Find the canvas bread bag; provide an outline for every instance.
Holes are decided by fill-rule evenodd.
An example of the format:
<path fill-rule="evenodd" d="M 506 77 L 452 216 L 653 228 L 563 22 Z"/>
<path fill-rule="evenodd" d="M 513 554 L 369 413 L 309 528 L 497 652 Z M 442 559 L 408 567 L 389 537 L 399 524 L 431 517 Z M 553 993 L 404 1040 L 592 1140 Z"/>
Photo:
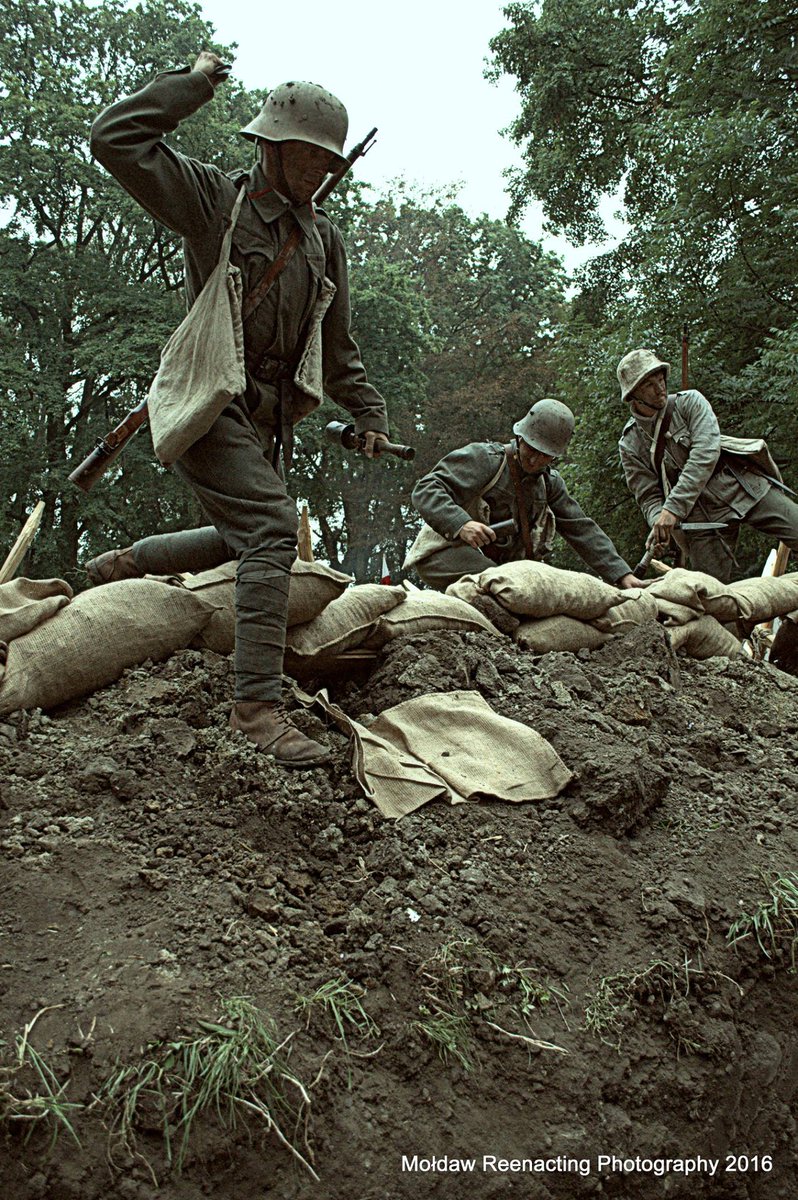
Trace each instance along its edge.
<path fill-rule="evenodd" d="M 163 348 L 159 369 L 150 388 L 147 400 L 150 426 L 156 456 L 163 465 L 171 465 L 209 430 L 218 416 L 234 397 L 245 390 L 241 273 L 229 260 L 233 233 L 245 192 L 242 187 L 231 212 L 230 223 L 223 239 L 218 262 L 188 314 Z"/>

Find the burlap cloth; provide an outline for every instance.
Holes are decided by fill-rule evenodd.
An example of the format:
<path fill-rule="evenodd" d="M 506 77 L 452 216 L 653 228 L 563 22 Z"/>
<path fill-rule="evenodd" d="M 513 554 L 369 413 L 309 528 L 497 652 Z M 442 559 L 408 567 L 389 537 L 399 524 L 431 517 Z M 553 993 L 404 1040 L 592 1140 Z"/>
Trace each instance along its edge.
<path fill-rule="evenodd" d="M 384 816 L 397 819 L 439 797 L 453 804 L 481 798 L 520 802 L 554 798 L 573 777 L 552 746 L 531 728 L 496 714 L 478 692 L 460 691 L 420 696 L 387 710 L 367 727 L 349 717 L 321 691 L 312 696 L 295 689 L 295 695 L 305 705 L 319 704 L 336 725 L 352 737 L 352 770 L 359 785 Z"/>

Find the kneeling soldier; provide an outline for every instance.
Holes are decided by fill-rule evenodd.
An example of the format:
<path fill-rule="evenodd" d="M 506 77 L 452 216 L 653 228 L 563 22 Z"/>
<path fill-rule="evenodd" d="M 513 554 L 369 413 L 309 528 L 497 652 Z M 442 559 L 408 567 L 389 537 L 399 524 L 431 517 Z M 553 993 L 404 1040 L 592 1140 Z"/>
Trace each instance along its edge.
<path fill-rule="evenodd" d="M 496 442 L 472 443 L 447 455 L 415 485 L 411 501 L 426 523 L 406 557 L 404 568 L 413 567 L 428 586 L 442 591 L 466 574 L 479 574 L 490 566 L 525 559 L 546 560 L 551 552 L 555 527 L 592 570 L 608 583 L 627 588 L 641 585 L 608 537 L 569 494 L 560 475 L 550 465 L 567 450 L 574 428 L 574 416 L 567 406 L 553 399 L 542 399 L 513 427 L 514 441 L 507 445 Z M 490 525 L 515 519 L 516 531 L 500 539 Z"/>

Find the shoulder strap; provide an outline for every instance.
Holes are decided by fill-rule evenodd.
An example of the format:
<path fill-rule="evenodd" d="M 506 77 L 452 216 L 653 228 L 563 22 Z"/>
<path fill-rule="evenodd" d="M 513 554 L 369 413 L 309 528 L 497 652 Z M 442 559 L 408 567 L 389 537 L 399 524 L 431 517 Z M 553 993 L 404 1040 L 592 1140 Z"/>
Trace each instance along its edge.
<path fill-rule="evenodd" d="M 297 223 L 288 236 L 285 242 L 257 285 L 245 298 L 242 307 L 242 318 L 245 322 L 258 307 L 280 274 L 293 256 L 303 236 L 303 231 Z"/>
<path fill-rule="evenodd" d="M 516 504 L 525 554 L 528 559 L 533 560 L 533 554 L 528 516 L 522 492 L 522 484 L 519 467 L 515 453 L 512 447 L 505 447 L 506 460 L 509 468 L 516 500 Z"/>
<path fill-rule="evenodd" d="M 227 227 L 222 241 L 219 262 L 228 262 L 230 255 L 232 244 L 232 237 L 246 191 L 246 187 L 242 186 L 239 191 L 227 222 Z"/>
<path fill-rule="evenodd" d="M 655 427 L 651 451 L 651 457 L 652 465 L 657 476 L 662 482 L 667 496 L 668 487 L 662 473 L 662 465 L 664 457 L 666 437 L 670 427 L 676 404 L 675 397 L 669 396 Z"/>

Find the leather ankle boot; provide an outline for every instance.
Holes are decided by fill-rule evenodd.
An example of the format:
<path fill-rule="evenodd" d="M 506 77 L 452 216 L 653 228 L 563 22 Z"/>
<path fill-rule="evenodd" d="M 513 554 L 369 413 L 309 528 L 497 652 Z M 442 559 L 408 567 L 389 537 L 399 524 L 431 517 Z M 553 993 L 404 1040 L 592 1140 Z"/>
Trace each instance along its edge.
<path fill-rule="evenodd" d="M 144 572 L 139 569 L 133 557 L 132 547 L 117 549 L 106 552 L 87 562 L 84 568 L 91 583 L 96 586 L 111 582 L 143 577 Z"/>
<path fill-rule="evenodd" d="M 276 762 L 284 766 L 308 768 L 324 764 L 330 760 L 330 749 L 306 736 L 294 724 L 285 709 L 282 701 L 235 701 L 230 718 L 230 728 L 241 732 L 251 741 L 274 758 Z"/>

